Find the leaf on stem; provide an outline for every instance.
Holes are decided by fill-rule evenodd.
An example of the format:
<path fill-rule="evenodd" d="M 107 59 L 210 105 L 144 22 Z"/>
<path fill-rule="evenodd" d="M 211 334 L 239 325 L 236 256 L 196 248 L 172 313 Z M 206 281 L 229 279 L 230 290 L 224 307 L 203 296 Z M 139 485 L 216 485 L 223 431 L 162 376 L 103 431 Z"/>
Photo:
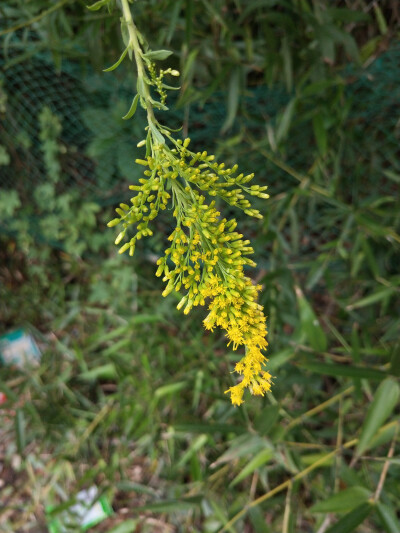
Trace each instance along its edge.
<path fill-rule="evenodd" d="M 144 54 L 143 53 L 143 57 L 150 60 L 150 61 L 159 60 L 164 60 L 170 56 L 174 52 L 167 50 L 158 50 L 154 51 L 151 51 Z"/>
<path fill-rule="evenodd" d="M 90 6 L 86 6 L 89 10 L 94 11 L 96 11 L 100 9 L 104 6 L 108 5 L 111 1 L 112 0 L 99 0 Z"/>
<path fill-rule="evenodd" d="M 105 72 L 109 72 L 114 70 L 121 64 L 125 57 L 128 51 L 129 47 L 130 46 L 127 46 L 116 63 L 106 69 L 102 70 Z"/>
<path fill-rule="evenodd" d="M 122 117 L 124 121 L 133 117 L 136 111 L 139 98 L 139 94 L 136 94 L 134 98 L 133 99 L 132 103 L 128 112 L 125 116 Z"/>

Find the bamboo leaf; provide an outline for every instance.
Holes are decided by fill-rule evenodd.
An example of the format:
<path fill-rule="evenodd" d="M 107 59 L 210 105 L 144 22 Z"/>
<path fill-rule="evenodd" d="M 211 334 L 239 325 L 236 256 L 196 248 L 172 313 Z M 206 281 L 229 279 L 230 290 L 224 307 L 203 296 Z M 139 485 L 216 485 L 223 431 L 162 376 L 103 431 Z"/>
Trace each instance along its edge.
<path fill-rule="evenodd" d="M 356 450 L 356 454 L 360 455 L 370 447 L 372 439 L 396 406 L 398 402 L 400 392 L 400 388 L 397 382 L 390 378 L 388 378 L 380 384 L 376 392 L 373 400 L 368 410 L 365 421 L 362 428 L 360 438 Z"/>
<path fill-rule="evenodd" d="M 366 297 L 359 300 L 353 304 L 348 305 L 346 308 L 347 310 L 351 310 L 360 308 L 368 306 L 386 299 L 396 294 L 395 289 L 393 288 L 383 287 L 385 288 L 380 288 L 370 295 Z"/>
<path fill-rule="evenodd" d="M 221 133 L 224 133 L 230 129 L 233 124 L 236 117 L 239 103 L 240 68 L 235 68 L 232 73 L 229 82 L 228 93 L 227 116 L 225 121 L 221 129 Z"/>
<path fill-rule="evenodd" d="M 317 513 L 321 512 L 323 513 L 348 511 L 353 509 L 361 504 L 366 502 L 370 497 L 371 495 L 370 491 L 363 487 L 359 486 L 356 486 L 346 489 L 332 496 L 324 501 L 318 503 L 311 507 L 310 511 L 313 513 Z"/>
<path fill-rule="evenodd" d="M 297 102 L 296 98 L 293 98 L 288 104 L 282 114 L 276 131 L 276 141 L 278 144 L 285 139 L 288 133 L 292 120 L 296 106 Z"/>
<path fill-rule="evenodd" d="M 203 446 L 207 443 L 208 437 L 207 435 L 202 434 L 197 437 L 191 444 L 188 450 L 184 453 L 179 461 L 176 466 L 179 468 L 183 466 L 190 460 L 193 455 L 198 453 Z"/>
<path fill-rule="evenodd" d="M 190 499 L 172 500 L 163 501 L 134 508 L 136 512 L 147 511 L 151 511 L 157 513 L 161 513 L 178 512 L 187 511 L 193 509 L 199 508 L 201 499 L 195 497 Z"/>
<path fill-rule="evenodd" d="M 296 289 L 296 294 L 299 307 L 301 327 L 308 341 L 314 350 L 322 352 L 326 351 L 327 347 L 327 338 L 311 306 L 306 299 L 303 293 L 298 286 Z"/>
<path fill-rule="evenodd" d="M 373 7 L 375 14 L 376 19 L 378 24 L 379 30 L 382 35 L 386 35 L 388 32 L 388 27 L 383 13 L 381 9 L 377 3 L 374 3 Z"/>
<path fill-rule="evenodd" d="M 372 511 L 374 506 L 370 503 L 364 503 L 353 510 L 344 516 L 330 528 L 325 533 L 353 533 L 358 526 L 363 523 Z"/>
<path fill-rule="evenodd" d="M 233 487 L 248 476 L 253 473 L 256 469 L 265 464 L 274 456 L 274 449 L 269 448 L 259 452 L 241 471 L 228 486 Z"/>
<path fill-rule="evenodd" d="M 400 523 L 396 515 L 396 511 L 387 504 L 381 502 L 377 502 L 376 506 L 377 512 L 383 527 L 387 533 L 400 533 Z"/>
<path fill-rule="evenodd" d="M 369 451 L 377 447 L 392 441 L 392 440 L 398 431 L 399 427 L 399 420 L 395 420 L 390 422 L 383 427 L 381 427 L 377 433 L 372 438 L 368 447 Z"/>

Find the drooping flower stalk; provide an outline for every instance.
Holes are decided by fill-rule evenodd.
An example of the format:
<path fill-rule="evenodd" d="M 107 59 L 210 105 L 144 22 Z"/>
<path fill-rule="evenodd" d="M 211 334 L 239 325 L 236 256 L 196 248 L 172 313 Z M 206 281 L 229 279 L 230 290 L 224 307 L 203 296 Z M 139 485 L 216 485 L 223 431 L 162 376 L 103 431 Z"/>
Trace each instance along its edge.
<path fill-rule="evenodd" d="M 236 231 L 236 220 L 223 218 L 213 199 L 209 204 L 205 195 L 218 198 L 244 211 L 247 215 L 262 218 L 260 212 L 250 206 L 249 196 L 268 198 L 265 186 L 249 185 L 255 175 L 238 173 L 237 164 L 230 168 L 216 162 L 214 156 L 204 152 L 193 152 L 189 149 L 190 139 L 181 140 L 174 137 L 171 130 L 157 120 L 154 110 L 167 110 L 166 104 L 167 90 L 175 89 L 164 83 L 165 75 L 180 76 L 176 69 L 158 70 L 154 62 L 165 59 L 172 53 L 165 50 L 151 51 L 142 35 L 134 24 L 128 0 L 121 0 L 122 14 L 121 30 L 126 47 L 117 63 L 105 71 L 116 69 L 127 55 L 137 66 L 137 93 L 125 118 L 133 117 L 138 104 L 147 112 L 147 137 L 137 144 L 146 148 L 143 159 L 137 159 L 136 164 L 146 167 L 138 184 L 129 186 L 136 193 L 130 200 L 130 205 L 123 203 L 116 210 L 118 217 L 109 222 L 110 227 L 121 225 L 121 230 L 115 241 L 118 245 L 127 237 L 128 231 L 134 230 L 120 249 L 120 253 L 127 251 L 133 256 L 137 240 L 152 235 L 150 224 L 162 210 L 172 203 L 175 228 L 168 238 L 170 244 L 158 261 L 157 276 L 162 276 L 166 284 L 163 297 L 174 291 L 182 294 L 178 307 L 186 314 L 195 306 L 208 306 L 208 314 L 204 321 L 205 329 L 212 330 L 217 326 L 226 332 L 228 343 L 235 350 L 244 345 L 245 354 L 236 365 L 235 370 L 241 377 L 239 382 L 227 390 L 234 405 L 243 403 L 243 392 L 247 387 L 254 395 L 264 395 L 271 387 L 271 375 L 264 370 L 267 329 L 262 306 L 257 303 L 260 286 L 254 285 L 244 271 L 245 266 L 256 266 L 248 256 L 254 252 L 249 241 Z M 112 0 L 99 0 L 90 9 L 111 6 Z M 153 99 L 152 92 L 158 92 L 159 100 Z"/>

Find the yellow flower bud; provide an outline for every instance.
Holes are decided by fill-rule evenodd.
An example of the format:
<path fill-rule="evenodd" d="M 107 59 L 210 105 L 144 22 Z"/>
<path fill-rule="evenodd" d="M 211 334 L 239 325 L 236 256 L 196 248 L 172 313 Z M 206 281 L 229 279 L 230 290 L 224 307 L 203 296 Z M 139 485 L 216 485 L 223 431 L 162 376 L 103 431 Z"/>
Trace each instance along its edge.
<path fill-rule="evenodd" d="M 112 220 L 107 223 L 108 228 L 109 227 L 113 227 L 120 223 L 122 219 L 116 218 Z"/>

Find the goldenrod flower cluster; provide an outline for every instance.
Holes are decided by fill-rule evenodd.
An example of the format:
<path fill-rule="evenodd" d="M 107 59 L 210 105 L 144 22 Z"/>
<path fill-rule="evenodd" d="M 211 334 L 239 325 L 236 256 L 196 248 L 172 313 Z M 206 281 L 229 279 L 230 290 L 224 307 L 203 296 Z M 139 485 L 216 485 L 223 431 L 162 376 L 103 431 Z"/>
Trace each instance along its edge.
<path fill-rule="evenodd" d="M 173 291 L 184 294 L 177 307 L 187 314 L 194 306 L 207 305 L 209 313 L 204 321 L 205 328 L 209 330 L 219 327 L 226 332 L 228 343 L 235 350 L 242 345 L 245 349 L 244 355 L 236 365 L 234 370 L 243 377 L 238 384 L 228 389 L 233 405 L 242 404 L 244 388 L 249 388 L 252 394 L 263 395 L 270 389 L 270 374 L 262 370 L 266 359 L 263 352 L 267 346 L 266 320 L 261 306 L 256 302 L 260 286 L 254 285 L 244 272 L 244 266 L 256 266 L 248 256 L 254 252 L 249 241 L 243 239 L 243 235 L 235 231 L 237 221 L 222 218 L 213 199 L 208 205 L 203 191 L 241 209 L 250 216 L 262 217 L 258 210 L 252 209 L 248 196 L 268 197 L 263 186 L 249 185 L 254 175 L 238 174 L 236 164 L 232 169 L 216 163 L 213 156 L 203 152 L 192 153 L 188 148 L 190 140 L 176 141 L 169 137 L 175 148 L 171 149 L 165 144 L 153 145 L 152 154 L 145 159 L 135 161 L 145 167 L 144 177 L 139 180 L 140 185 L 130 186 L 137 194 L 131 198 L 131 206 L 122 203 L 117 210 L 119 217 L 109 222 L 110 227 L 121 223 L 122 229 L 116 240 L 116 245 L 121 242 L 130 226 L 135 225 L 135 234 L 120 249 L 120 254 L 129 249 L 132 256 L 137 239 L 153 234 L 148 224 L 171 202 L 176 223 L 176 227 L 168 238 L 171 243 L 158 262 L 157 276 L 162 276 L 167 285 L 163 293 L 164 297 Z"/>
<path fill-rule="evenodd" d="M 234 368 L 242 377 L 240 382 L 227 390 L 234 405 L 241 405 L 245 387 L 254 395 L 264 395 L 270 388 L 271 375 L 262 369 L 266 359 L 263 353 L 267 346 L 266 320 L 257 298 L 260 287 L 253 284 L 250 278 L 245 276 L 244 267 L 256 265 L 248 256 L 254 252 L 249 241 L 236 231 L 236 220 L 222 218 L 214 200 L 207 204 L 204 192 L 242 210 L 246 215 L 262 218 L 261 214 L 250 205 L 249 197 L 269 198 L 265 187 L 249 184 L 255 175 L 238 173 L 237 165 L 230 168 L 216 162 L 214 156 L 204 151 L 195 153 L 189 150 L 190 139 L 176 140 L 169 129 L 157 120 L 154 110 L 166 110 L 167 91 L 175 88 L 164 83 L 165 76 L 179 76 L 179 72 L 170 68 L 157 70 L 154 61 L 163 61 L 172 53 L 166 50 L 152 51 L 134 24 L 128 0 L 120 0 L 122 10 L 121 31 L 126 48 L 117 62 L 105 71 L 111 71 L 118 67 L 127 55 L 137 66 L 137 92 L 124 119 L 132 119 L 139 104 L 147 113 L 147 137 L 137 145 L 146 147 L 146 157 L 135 162 L 145 167 L 143 178 L 139 179 L 139 184 L 129 187 L 136 193 L 130 200 L 130 205 L 123 203 L 116 209 L 118 217 L 109 222 L 110 227 L 120 225 L 121 229 L 115 241 L 118 246 L 125 238 L 128 230 L 133 225 L 135 233 L 120 247 L 120 253 L 127 251 L 133 256 L 137 240 L 153 234 L 149 225 L 170 203 L 176 220 L 175 228 L 169 237 L 170 245 L 158 262 L 157 276 L 162 276 L 167 285 L 162 295 L 166 296 L 173 291 L 183 294 L 177 307 L 187 314 L 194 306 L 207 305 L 209 313 L 203 322 L 207 330 L 212 330 L 216 327 L 223 329 L 234 350 L 244 346 L 244 355 Z M 104 7 L 112 8 L 113 0 L 99 0 L 89 8 L 94 11 Z M 159 101 L 153 98 L 155 91 L 160 96 Z"/>

